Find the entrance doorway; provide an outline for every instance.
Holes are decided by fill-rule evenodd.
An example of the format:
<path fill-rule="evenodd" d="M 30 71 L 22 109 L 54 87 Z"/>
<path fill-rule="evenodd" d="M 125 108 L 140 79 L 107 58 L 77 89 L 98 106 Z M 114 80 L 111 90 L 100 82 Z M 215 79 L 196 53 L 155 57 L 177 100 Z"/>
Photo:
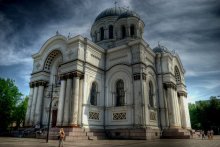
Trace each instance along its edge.
<path fill-rule="evenodd" d="M 53 110 L 52 111 L 52 127 L 55 127 L 57 122 L 57 109 Z"/>

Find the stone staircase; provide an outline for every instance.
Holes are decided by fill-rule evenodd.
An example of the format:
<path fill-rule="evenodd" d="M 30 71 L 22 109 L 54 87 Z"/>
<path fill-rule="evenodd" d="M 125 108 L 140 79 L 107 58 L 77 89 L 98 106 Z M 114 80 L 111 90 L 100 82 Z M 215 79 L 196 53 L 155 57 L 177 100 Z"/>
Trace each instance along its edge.
<path fill-rule="evenodd" d="M 164 129 L 163 131 L 162 138 L 169 139 L 190 139 L 191 135 L 190 136 L 190 131 L 185 129 Z"/>
<path fill-rule="evenodd" d="M 65 141 L 69 141 L 86 140 L 97 140 L 106 139 L 105 131 L 103 130 L 97 129 L 93 129 L 77 128 L 64 128 L 65 136 Z M 60 129 L 61 128 L 51 128 L 50 131 L 49 135 L 49 139 L 53 140 L 57 140 L 58 138 L 59 133 L 58 133 Z M 46 134 L 44 134 L 37 138 L 46 138 Z"/>

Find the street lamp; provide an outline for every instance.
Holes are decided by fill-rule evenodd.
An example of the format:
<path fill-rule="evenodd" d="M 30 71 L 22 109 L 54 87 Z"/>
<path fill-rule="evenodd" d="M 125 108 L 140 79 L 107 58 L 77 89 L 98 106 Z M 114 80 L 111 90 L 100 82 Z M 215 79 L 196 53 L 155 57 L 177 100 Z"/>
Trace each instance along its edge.
<path fill-rule="evenodd" d="M 48 144 L 49 137 L 49 133 L 50 125 L 51 115 L 52 103 L 54 99 L 53 98 L 53 92 L 57 92 L 53 90 L 54 86 L 54 84 L 52 84 L 51 87 L 51 91 L 49 95 L 50 97 L 50 101 L 49 110 L 49 114 L 47 128 L 47 134 L 46 141 Z"/>

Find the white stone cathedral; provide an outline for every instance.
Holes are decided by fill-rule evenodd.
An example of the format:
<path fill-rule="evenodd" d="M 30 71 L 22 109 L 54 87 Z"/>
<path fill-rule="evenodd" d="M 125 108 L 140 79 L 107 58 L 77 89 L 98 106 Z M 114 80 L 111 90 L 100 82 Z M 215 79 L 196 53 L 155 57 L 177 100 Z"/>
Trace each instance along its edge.
<path fill-rule="evenodd" d="M 159 45 L 155 48 L 151 49 L 148 43 L 143 39 L 144 27 L 144 22 L 137 13 L 122 7 L 115 7 L 104 10 L 97 16 L 91 28 L 91 40 L 79 35 L 74 37 L 66 37 L 58 33 L 54 36 L 48 39 L 37 53 L 32 56 L 34 61 L 30 84 L 30 91 L 28 107 L 26 115 L 26 126 L 31 126 L 39 124 L 43 127 L 47 126 L 50 109 L 49 108 L 52 95 L 51 123 L 51 127 L 74 127 L 96 129 L 104 130 L 113 137 L 144 139 L 149 139 L 162 137 L 181 138 L 191 128 L 187 100 L 187 92 L 184 79 L 184 68 L 178 55 Z M 53 93 L 51 92 L 53 84 Z"/>

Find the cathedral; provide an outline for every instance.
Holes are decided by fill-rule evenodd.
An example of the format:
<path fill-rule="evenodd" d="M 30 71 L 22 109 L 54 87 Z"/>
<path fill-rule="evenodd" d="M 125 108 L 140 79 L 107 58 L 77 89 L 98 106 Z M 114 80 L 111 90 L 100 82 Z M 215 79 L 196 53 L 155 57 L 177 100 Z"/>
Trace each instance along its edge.
<path fill-rule="evenodd" d="M 32 55 L 34 63 L 30 81 L 30 92 L 25 125 L 32 126 L 37 124 L 42 127 L 46 127 L 50 116 L 50 128 L 84 128 L 98 130 L 102 130 L 109 136 L 113 138 L 139 139 L 172 138 L 188 138 L 191 127 L 187 99 L 187 92 L 184 77 L 185 70 L 177 53 L 169 51 L 166 47 L 159 45 L 152 49 L 147 42 L 143 38 L 145 24 L 139 15 L 135 12 L 126 8 L 116 6 L 102 11 L 95 19 L 91 27 L 91 40 L 80 35 L 73 37 L 66 37 L 58 33 L 54 36 L 48 39 L 37 53 Z"/>

